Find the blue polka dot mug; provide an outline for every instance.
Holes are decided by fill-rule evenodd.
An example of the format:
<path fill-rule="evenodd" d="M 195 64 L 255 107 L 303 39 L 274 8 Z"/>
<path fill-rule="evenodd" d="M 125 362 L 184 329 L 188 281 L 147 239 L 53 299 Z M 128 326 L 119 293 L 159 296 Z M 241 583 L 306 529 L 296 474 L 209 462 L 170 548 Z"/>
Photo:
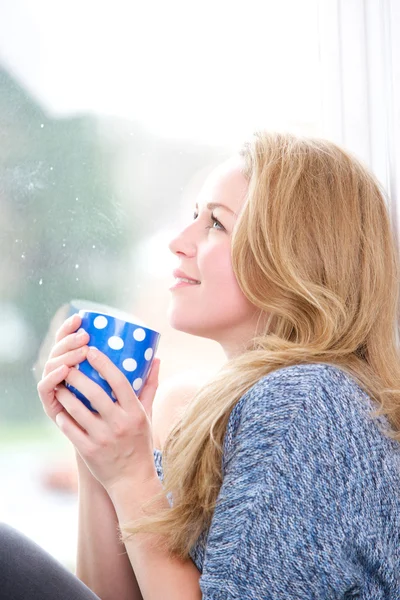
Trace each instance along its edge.
<path fill-rule="evenodd" d="M 96 310 L 82 309 L 78 312 L 82 320 L 80 330 L 85 330 L 90 336 L 87 346 L 96 348 L 107 356 L 126 376 L 137 396 L 139 396 L 150 370 L 153 359 L 156 353 L 160 337 L 159 333 L 135 322 L 121 317 L 121 311 L 104 311 L 100 312 Z M 88 361 L 84 361 L 75 366 L 103 389 L 114 402 L 116 397 L 108 382 L 92 367 Z M 91 405 L 89 400 L 75 387 L 65 382 L 66 387 L 92 411 L 97 412 Z"/>

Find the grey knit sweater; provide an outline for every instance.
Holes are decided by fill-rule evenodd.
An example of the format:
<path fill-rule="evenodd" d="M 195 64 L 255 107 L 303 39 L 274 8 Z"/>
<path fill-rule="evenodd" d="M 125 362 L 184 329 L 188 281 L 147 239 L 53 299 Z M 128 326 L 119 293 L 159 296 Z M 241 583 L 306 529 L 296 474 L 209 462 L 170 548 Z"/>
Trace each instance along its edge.
<path fill-rule="evenodd" d="M 201 573 L 200 585 L 204 600 L 334 600 L 354 598 L 365 600 L 400 600 L 400 444 L 383 436 L 382 429 L 388 425 L 384 416 L 373 420 L 368 413 L 377 406 L 351 377 L 337 367 L 317 363 L 282 368 L 260 379 L 239 401 L 231 413 L 226 432 L 222 459 L 223 481 L 210 529 L 201 535 L 191 552 L 191 557 Z M 153 450 L 159 478 L 163 481 L 162 452 Z"/>

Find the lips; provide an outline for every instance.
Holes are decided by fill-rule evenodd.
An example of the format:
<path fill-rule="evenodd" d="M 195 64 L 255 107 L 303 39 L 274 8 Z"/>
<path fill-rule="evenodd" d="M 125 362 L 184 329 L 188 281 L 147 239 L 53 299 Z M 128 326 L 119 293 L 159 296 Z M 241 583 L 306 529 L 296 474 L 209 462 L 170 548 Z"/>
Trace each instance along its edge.
<path fill-rule="evenodd" d="M 184 278 L 195 282 L 200 283 L 200 281 L 190 276 L 184 272 L 179 269 L 175 269 L 173 272 L 174 279 L 175 278 Z"/>

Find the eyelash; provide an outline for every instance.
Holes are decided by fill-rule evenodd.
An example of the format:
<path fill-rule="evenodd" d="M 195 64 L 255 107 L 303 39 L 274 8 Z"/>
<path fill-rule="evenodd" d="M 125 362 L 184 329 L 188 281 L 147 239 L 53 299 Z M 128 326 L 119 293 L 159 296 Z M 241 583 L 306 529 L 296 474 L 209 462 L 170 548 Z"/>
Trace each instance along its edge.
<path fill-rule="evenodd" d="M 225 230 L 224 226 L 216 219 L 212 213 L 211 214 L 211 220 L 218 224 L 221 228 L 220 231 Z M 193 217 L 195 220 L 198 216 L 198 213 L 195 212 Z M 212 229 L 215 229 L 213 226 Z M 212 227 L 208 227 L 206 228 L 210 228 Z"/>

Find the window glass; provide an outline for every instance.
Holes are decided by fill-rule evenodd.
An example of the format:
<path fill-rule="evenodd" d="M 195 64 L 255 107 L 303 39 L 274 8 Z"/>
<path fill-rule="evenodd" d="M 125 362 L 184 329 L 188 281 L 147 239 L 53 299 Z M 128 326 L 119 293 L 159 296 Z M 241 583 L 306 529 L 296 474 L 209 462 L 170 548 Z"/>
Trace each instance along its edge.
<path fill-rule="evenodd" d="M 191 218 L 197 193 L 209 170 L 236 151 L 238 144 L 257 127 L 280 128 L 313 135 L 321 132 L 321 83 L 317 0 L 295 0 L 238 2 L 207 0 L 201 2 L 163 1 L 97 3 L 93 0 L 62 2 L 15 0 L 0 6 L 0 372 L 0 456 L 3 487 L 9 491 L 0 497 L 1 518 L 29 535 L 73 569 L 76 538 L 76 494 L 71 447 L 44 414 L 35 387 L 67 305 L 73 298 L 102 303 L 133 313 L 162 333 L 159 351 L 162 362 L 161 380 L 187 369 L 208 372 L 223 363 L 222 351 L 212 342 L 173 331 L 165 320 L 175 259 L 166 246 L 175 231 Z"/>

